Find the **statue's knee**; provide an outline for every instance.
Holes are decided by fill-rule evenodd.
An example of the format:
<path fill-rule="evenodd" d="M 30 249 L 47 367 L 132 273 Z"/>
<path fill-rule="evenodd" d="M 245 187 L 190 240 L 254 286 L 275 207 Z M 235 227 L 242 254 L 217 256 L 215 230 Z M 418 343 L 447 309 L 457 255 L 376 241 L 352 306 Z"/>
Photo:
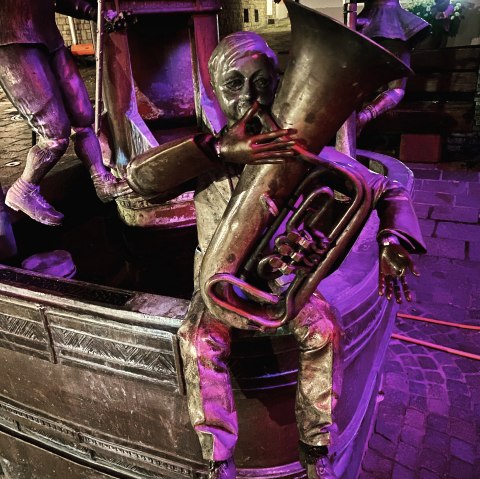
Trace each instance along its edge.
<path fill-rule="evenodd" d="M 56 156 L 60 156 L 64 154 L 68 148 L 69 142 L 69 136 L 68 134 L 63 137 L 52 138 L 40 137 L 37 144 L 39 148 L 53 152 Z"/>

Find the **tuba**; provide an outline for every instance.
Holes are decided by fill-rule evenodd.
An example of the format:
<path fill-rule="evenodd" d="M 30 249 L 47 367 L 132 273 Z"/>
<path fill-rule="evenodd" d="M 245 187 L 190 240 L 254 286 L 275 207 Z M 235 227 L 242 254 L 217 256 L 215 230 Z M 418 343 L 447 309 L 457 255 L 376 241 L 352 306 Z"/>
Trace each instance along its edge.
<path fill-rule="evenodd" d="M 291 22 L 292 39 L 289 62 L 273 103 L 271 116 L 278 127 L 296 129 L 302 143 L 295 147 L 314 164 L 301 160 L 288 161 L 279 164 L 247 165 L 244 169 L 221 221 L 205 253 L 200 269 L 200 288 L 203 300 L 211 313 L 228 325 L 243 329 L 261 329 L 278 328 L 296 316 L 316 289 L 320 281 L 338 267 L 360 232 L 372 209 L 372 194 L 360 174 L 350 167 L 336 164 L 317 156 L 354 109 L 358 108 L 366 96 L 393 79 L 410 75 L 410 69 L 386 50 L 362 35 L 349 29 L 337 21 L 290 0 L 285 0 Z"/>

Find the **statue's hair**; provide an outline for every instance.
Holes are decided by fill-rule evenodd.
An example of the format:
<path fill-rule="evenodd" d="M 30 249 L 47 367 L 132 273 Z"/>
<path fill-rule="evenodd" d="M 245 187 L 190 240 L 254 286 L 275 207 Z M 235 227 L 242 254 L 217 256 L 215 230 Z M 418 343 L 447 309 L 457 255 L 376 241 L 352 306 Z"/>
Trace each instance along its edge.
<path fill-rule="evenodd" d="M 273 66 L 276 71 L 278 70 L 278 60 L 276 55 L 261 36 L 253 32 L 245 31 L 241 31 L 229 35 L 222 39 L 212 53 L 208 63 L 208 66 L 211 82 L 214 83 L 215 74 L 217 71 L 227 69 L 231 66 L 233 62 L 248 55 L 257 54 L 264 55 L 271 61 Z"/>

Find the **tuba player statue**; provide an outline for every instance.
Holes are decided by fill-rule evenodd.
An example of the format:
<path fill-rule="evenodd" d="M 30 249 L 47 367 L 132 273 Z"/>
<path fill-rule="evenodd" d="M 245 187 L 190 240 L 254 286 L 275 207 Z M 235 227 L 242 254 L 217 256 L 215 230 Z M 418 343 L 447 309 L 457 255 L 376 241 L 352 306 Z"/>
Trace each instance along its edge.
<path fill-rule="evenodd" d="M 1 0 L 0 5 L 0 84 L 9 99 L 39 137 L 39 141 L 28 153 L 23 173 L 8 190 L 5 201 L 8 206 L 15 210 L 20 210 L 38 222 L 48 225 L 60 225 L 64 216 L 45 200 L 40 193 L 40 182 L 60 159 L 67 149 L 72 127 L 75 133 L 74 138 L 75 152 L 90 173 L 98 197 L 105 202 L 130 191 L 127 184 L 116 179 L 103 165 L 100 145 L 92 127 L 94 114 L 86 88 L 71 55 L 66 48 L 55 22 L 55 12 L 90 20 L 96 18 L 97 7 L 85 0 Z"/>
<path fill-rule="evenodd" d="M 227 362 L 229 357 L 232 326 L 209 311 L 201 295 L 198 272 L 205 252 L 232 196 L 245 193 L 234 189 L 244 164 L 315 161 L 312 155 L 295 147 L 296 131 L 282 129 L 265 133 L 257 119 L 259 115 L 267 115 L 274 99 L 279 77 L 276 55 L 259 35 L 251 32 L 239 32 L 225 37 L 215 49 L 209 61 L 211 83 L 228 123 L 218 136 L 205 133 L 175 141 L 155 148 L 134 159 L 128 166 L 127 179 L 133 190 L 146 197 L 155 197 L 194 177 L 200 178 L 195 198 L 196 203 L 199 245 L 196 261 L 196 289 L 186 319 L 178 332 L 187 383 L 188 406 L 193 427 L 198 435 L 204 459 L 209 462 L 209 479 L 235 479 L 236 469 L 233 457 L 238 435 L 237 417 Z M 336 336 L 335 318 L 331 308 L 320 294 L 314 293 L 300 312 L 288 325 L 300 346 L 300 360 L 296 406 L 296 414 L 300 440 L 300 457 L 310 479 L 331 479 L 336 475 L 329 460 L 329 447 L 333 442 L 334 422 L 332 415 L 336 393 L 333 380 Z M 381 219 L 378 237 L 380 248 L 380 279 L 379 292 L 400 302 L 404 293 L 408 300 L 410 295 L 405 278 L 407 270 L 417 273 L 409 254 L 424 252 L 424 246 L 407 192 L 399 185 L 358 165 L 359 170 L 374 194 L 374 203 Z M 231 229 L 243 227 L 237 223 Z"/>

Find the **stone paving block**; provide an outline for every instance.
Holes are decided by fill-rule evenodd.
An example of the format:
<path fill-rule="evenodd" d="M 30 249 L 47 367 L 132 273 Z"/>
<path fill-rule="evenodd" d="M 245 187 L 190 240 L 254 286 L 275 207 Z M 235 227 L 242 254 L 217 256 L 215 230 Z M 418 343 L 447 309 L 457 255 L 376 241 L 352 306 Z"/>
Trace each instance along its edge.
<path fill-rule="evenodd" d="M 414 178 L 414 191 L 417 190 L 422 190 L 423 188 L 423 182 L 424 180 L 418 178 Z M 433 180 L 431 180 L 435 183 L 437 181 Z"/>
<path fill-rule="evenodd" d="M 476 428 L 474 422 L 450 417 L 450 422 L 449 429 L 450 435 L 466 442 L 473 445 L 477 444 L 478 438 Z M 467 409 L 470 411 L 471 407 Z"/>
<path fill-rule="evenodd" d="M 416 469 L 418 462 L 418 448 L 402 441 L 401 440 L 398 444 L 396 453 L 395 458 L 395 462 L 400 464 L 405 467 L 411 469 Z"/>
<path fill-rule="evenodd" d="M 426 420 L 424 413 L 415 409 L 409 408 L 408 407 L 405 415 L 404 424 L 419 429 L 424 429 Z"/>
<path fill-rule="evenodd" d="M 443 375 L 436 371 L 426 371 L 425 374 L 425 379 L 431 382 L 439 384 L 443 384 L 445 381 Z"/>
<path fill-rule="evenodd" d="M 458 366 L 463 373 L 478 373 L 479 371 L 479 367 L 478 362 L 475 361 L 470 359 L 459 357 L 455 357 L 455 361 Z"/>
<path fill-rule="evenodd" d="M 418 359 L 420 366 L 424 369 L 436 370 L 438 369 L 438 365 L 437 364 L 431 357 L 427 356 L 419 356 Z"/>
<path fill-rule="evenodd" d="M 419 365 L 417 358 L 411 356 L 407 353 L 408 354 L 402 354 L 399 359 L 404 366 L 410 366 L 414 368 L 417 368 Z"/>
<path fill-rule="evenodd" d="M 427 412 L 428 410 L 427 402 L 426 398 L 421 396 L 411 395 L 410 400 L 409 406 L 423 412 Z"/>
<path fill-rule="evenodd" d="M 365 471 L 361 471 L 358 479 L 376 479 L 374 475 L 370 473 Z"/>
<path fill-rule="evenodd" d="M 414 209 L 416 214 L 419 219 L 424 218 L 424 219 L 428 218 L 430 209 L 431 209 L 431 206 L 426 204 L 420 203 L 415 203 L 414 201 Z"/>
<path fill-rule="evenodd" d="M 451 437 L 450 442 L 450 451 L 452 455 L 465 462 L 472 464 L 474 464 L 476 458 L 474 446 L 470 444 L 455 437 Z"/>
<path fill-rule="evenodd" d="M 458 224 L 452 223 L 442 222 L 438 222 L 436 232 L 436 236 L 439 238 L 447 238 L 452 239 L 459 240 L 460 238 L 465 241 L 480 241 L 480 225 L 463 224 L 459 223 Z"/>
<path fill-rule="evenodd" d="M 478 206 L 476 207 L 459 206 L 445 205 L 440 205 L 436 206 L 433 206 L 432 210 L 430 214 L 430 218 L 434 220 L 452 221 L 455 222 L 468 223 L 477 224 L 479 217 L 479 210 Z"/>
<path fill-rule="evenodd" d="M 413 200 L 417 203 L 421 203 L 429 205 L 453 205 L 454 203 L 455 196 L 451 194 L 447 193 L 436 192 L 422 191 L 416 191 Z"/>
<path fill-rule="evenodd" d="M 389 364 L 395 364 L 397 369 L 394 371 L 386 371 L 384 379 L 386 385 L 398 390 L 402 390 L 407 391 L 408 389 L 407 381 L 405 377 L 402 365 L 400 363 L 396 362 L 389 361 Z"/>
<path fill-rule="evenodd" d="M 424 380 L 424 372 L 420 369 L 411 368 L 407 368 L 406 371 L 409 380 L 422 381 Z"/>
<path fill-rule="evenodd" d="M 392 479 L 415 479 L 415 473 L 402 465 L 395 462 L 392 474 Z"/>
<path fill-rule="evenodd" d="M 436 224 L 436 222 L 432 220 L 419 218 L 419 223 L 421 231 L 423 236 L 432 236 L 434 232 Z"/>
<path fill-rule="evenodd" d="M 433 429 L 427 429 L 424 441 L 424 446 L 426 446 L 441 453 L 449 452 L 450 442 L 450 437 L 448 434 L 437 431 Z"/>
<path fill-rule="evenodd" d="M 419 396 L 423 396 L 426 397 L 427 395 L 427 386 L 425 383 L 421 382 L 414 381 L 410 381 L 409 387 L 410 393 L 415 394 Z"/>
<path fill-rule="evenodd" d="M 466 242 L 462 240 L 446 238 L 433 238 L 428 236 L 424 238 L 428 254 L 432 256 L 439 256 L 454 259 L 459 259 L 461 260 L 466 258 Z"/>
<path fill-rule="evenodd" d="M 467 395 L 469 394 L 469 389 L 466 383 L 461 381 L 449 379 L 447 381 L 447 388 L 449 392 L 449 393 Z"/>
<path fill-rule="evenodd" d="M 442 365 L 442 371 L 443 369 L 445 375 L 448 379 L 457 380 L 463 380 L 464 376 L 462 370 L 456 365 Z"/>
<path fill-rule="evenodd" d="M 416 168 L 411 168 L 412 171 L 415 179 L 427 179 L 440 180 L 441 178 L 441 171 L 430 168 L 431 169 L 422 169 L 415 167 Z"/>
<path fill-rule="evenodd" d="M 366 455 L 362 464 L 362 468 L 367 472 L 373 472 L 377 478 L 377 474 L 385 474 L 384 478 L 385 477 L 390 477 L 393 467 L 393 461 L 392 461 L 381 456 L 374 451 L 369 451 Z"/>
<path fill-rule="evenodd" d="M 423 468 L 421 468 L 420 471 L 419 475 L 419 479 L 439 479 L 440 476 L 437 474 L 433 472 Z"/>
<path fill-rule="evenodd" d="M 443 416 L 445 415 L 434 414 L 436 413 L 432 413 L 427 416 L 427 428 L 430 428 L 440 432 L 446 432 L 448 427 L 449 423 L 448 417 Z"/>
<path fill-rule="evenodd" d="M 384 437 L 379 434 L 374 433 L 369 441 L 369 448 L 375 451 L 386 458 L 391 459 L 394 457 L 397 446 L 397 444 Z"/>
<path fill-rule="evenodd" d="M 424 448 L 419 456 L 419 462 L 423 468 L 424 468 L 440 475 L 444 474 L 446 472 L 448 465 L 447 461 L 447 457 L 439 452 L 434 450 Z"/>
<path fill-rule="evenodd" d="M 476 479 L 474 475 L 474 467 L 470 464 L 466 462 L 460 460 L 454 457 L 450 462 L 449 471 L 449 477 L 453 479 Z"/>
<path fill-rule="evenodd" d="M 465 377 L 465 381 L 469 386 L 471 388 L 475 390 L 480 390 L 480 375 L 478 374 L 466 374 Z"/>
<path fill-rule="evenodd" d="M 452 171 L 443 171 L 441 176 L 442 180 L 450 180 L 470 182 L 479 182 L 479 173 L 475 171 L 457 170 Z"/>
<path fill-rule="evenodd" d="M 396 442 L 397 441 L 401 431 L 401 424 L 398 423 L 404 418 L 397 416 L 391 416 L 379 415 L 376 422 L 375 427 L 375 432 L 381 435 L 392 442 Z"/>
<path fill-rule="evenodd" d="M 415 189 L 427 191 L 439 192 L 446 193 L 450 193 L 454 195 L 467 194 L 469 190 L 467 182 L 463 181 L 457 181 L 435 180 L 423 179 L 421 183 L 418 188 L 415 185 Z"/>
<path fill-rule="evenodd" d="M 453 406 L 449 408 L 449 417 L 451 418 L 455 418 L 465 420 L 469 420 L 469 422 L 472 418 L 472 414 L 471 410 L 466 410 L 463 408 L 453 407 Z"/>
<path fill-rule="evenodd" d="M 470 260 L 480 262 L 480 241 L 472 241 L 468 242 L 468 256 Z"/>
<path fill-rule="evenodd" d="M 442 415 L 447 415 L 448 413 L 449 405 L 448 401 L 444 398 L 435 398 L 427 397 L 427 403 L 429 410 L 435 413 Z"/>
<path fill-rule="evenodd" d="M 402 441 L 415 447 L 419 448 L 422 443 L 424 435 L 424 431 L 420 431 L 419 429 L 413 428 L 409 426 L 404 426 L 401 431 L 400 437 Z"/>
<path fill-rule="evenodd" d="M 452 406 L 459 407 L 470 408 L 471 406 L 471 400 L 469 396 L 461 395 L 453 395 L 450 399 L 450 403 Z"/>

